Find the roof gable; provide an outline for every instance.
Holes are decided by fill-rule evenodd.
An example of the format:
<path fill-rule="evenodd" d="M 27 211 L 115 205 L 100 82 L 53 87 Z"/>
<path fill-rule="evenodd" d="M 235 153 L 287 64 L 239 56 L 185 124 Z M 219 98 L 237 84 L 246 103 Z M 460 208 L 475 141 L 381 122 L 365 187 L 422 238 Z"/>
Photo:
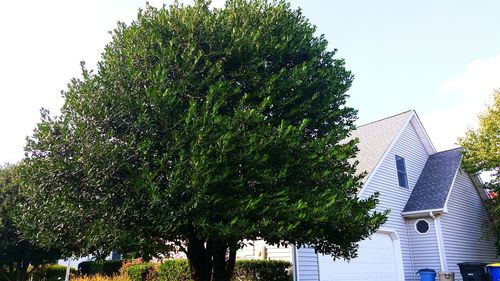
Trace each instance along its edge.
<path fill-rule="evenodd" d="M 394 141 L 413 115 L 413 111 L 410 110 L 399 114 L 376 121 L 363 125 L 357 127 L 352 133 L 351 138 L 359 138 L 358 149 L 359 149 L 356 158 L 359 162 L 357 168 L 360 173 L 366 171 L 369 175 L 374 171 L 377 165 L 383 157 L 385 153 L 391 146 Z"/>
<path fill-rule="evenodd" d="M 396 142 L 403 131 L 409 123 L 411 123 L 425 148 L 428 154 L 437 153 L 421 122 L 414 110 L 410 110 L 392 116 L 359 126 L 352 132 L 351 136 L 348 140 L 355 138 L 359 139 L 358 147 L 359 151 L 356 156 L 355 160 L 359 162 L 357 169 L 358 173 L 367 172 L 368 176 L 363 180 L 366 184 L 375 170 L 385 157 L 389 150 Z"/>
<path fill-rule="evenodd" d="M 444 151 L 430 155 L 418 180 L 411 194 L 403 211 L 403 213 L 426 211 L 427 210 L 444 210 L 449 193 L 452 186 L 461 162 L 461 148 L 455 148 L 455 149 Z"/>

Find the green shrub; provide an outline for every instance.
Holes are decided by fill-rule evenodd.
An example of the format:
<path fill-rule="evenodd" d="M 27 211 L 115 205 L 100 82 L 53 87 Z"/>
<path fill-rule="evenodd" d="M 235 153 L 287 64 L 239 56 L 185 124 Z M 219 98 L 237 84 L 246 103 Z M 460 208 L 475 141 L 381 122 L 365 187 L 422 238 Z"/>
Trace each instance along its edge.
<path fill-rule="evenodd" d="M 290 271 L 291 264 L 285 261 L 263 260 L 238 260 L 236 263 L 233 281 L 291 281 L 292 277 Z M 188 261 L 184 259 L 177 259 L 173 260 L 167 260 L 161 264 L 156 268 L 152 263 L 143 263 L 129 266 L 126 272 L 131 281 L 193 281 L 190 277 L 190 270 Z"/>
<path fill-rule="evenodd" d="M 33 276 L 33 281 L 54 281 L 63 280 L 65 279 L 66 271 L 66 266 L 62 265 L 45 265 L 34 270 L 32 277 Z M 77 272 L 75 268 L 70 268 L 70 272 L 75 275 Z"/>
<path fill-rule="evenodd" d="M 292 277 L 290 271 L 291 264 L 287 261 L 269 260 L 240 260 L 236 262 L 235 272 L 232 279 L 236 281 L 291 281 Z"/>
<path fill-rule="evenodd" d="M 159 281 L 192 281 L 190 274 L 190 269 L 188 261 L 184 259 L 175 259 L 171 260 L 167 260 L 160 265 L 158 271 Z"/>
<path fill-rule="evenodd" d="M 106 260 L 104 261 L 89 261 L 81 262 L 78 266 L 78 273 L 85 275 L 92 275 L 99 274 L 103 275 L 108 276 L 119 274 L 120 269 L 122 266 L 122 260 Z"/>
<path fill-rule="evenodd" d="M 237 260 L 234 272 L 233 281 L 291 281 L 292 277 L 289 271 L 291 266 L 289 262 L 285 261 L 253 260 Z M 168 260 L 162 263 L 158 268 L 158 281 L 192 281 L 190 276 L 189 261 L 182 259 L 178 259 L 176 260 Z M 146 279 L 135 279 L 129 274 L 130 279 L 133 281 L 141 281 Z M 135 278 L 140 278 L 141 275 L 137 274 L 136 273 Z"/>
<path fill-rule="evenodd" d="M 102 270 L 101 274 L 108 276 L 119 274 L 120 269 L 122 266 L 123 262 L 120 260 L 110 260 L 108 261 L 104 261 L 102 264 Z"/>
<path fill-rule="evenodd" d="M 158 272 L 154 265 L 151 263 L 140 263 L 142 264 L 137 264 L 129 266 L 126 271 L 126 273 L 131 281 L 153 281 L 158 280 Z"/>

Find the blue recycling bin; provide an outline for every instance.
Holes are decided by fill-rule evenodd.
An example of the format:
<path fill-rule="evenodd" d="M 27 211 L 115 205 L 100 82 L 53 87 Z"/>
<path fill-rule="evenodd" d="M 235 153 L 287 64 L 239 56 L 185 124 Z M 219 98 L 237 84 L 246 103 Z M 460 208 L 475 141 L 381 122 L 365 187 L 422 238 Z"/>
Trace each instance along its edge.
<path fill-rule="evenodd" d="M 500 281 L 500 263 L 492 263 L 494 264 L 489 264 L 487 265 L 487 269 L 491 279 L 491 281 Z"/>
<path fill-rule="evenodd" d="M 420 281 L 435 281 L 436 275 L 436 271 L 432 269 L 426 268 L 424 269 L 420 269 L 418 272 L 418 273 L 420 277 Z"/>

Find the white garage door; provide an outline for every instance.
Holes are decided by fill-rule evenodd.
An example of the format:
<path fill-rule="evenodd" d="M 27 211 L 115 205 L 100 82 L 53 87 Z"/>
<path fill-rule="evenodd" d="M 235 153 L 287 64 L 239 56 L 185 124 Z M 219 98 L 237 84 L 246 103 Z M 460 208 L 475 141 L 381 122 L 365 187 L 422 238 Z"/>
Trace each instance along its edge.
<path fill-rule="evenodd" d="M 370 238 L 361 242 L 358 252 L 358 257 L 348 262 L 343 260 L 336 260 L 335 263 L 330 256 L 319 255 L 319 268 L 321 281 L 343 281 L 347 280 L 366 281 L 397 281 L 397 270 L 393 244 L 389 234 L 381 233 L 376 233 Z"/>

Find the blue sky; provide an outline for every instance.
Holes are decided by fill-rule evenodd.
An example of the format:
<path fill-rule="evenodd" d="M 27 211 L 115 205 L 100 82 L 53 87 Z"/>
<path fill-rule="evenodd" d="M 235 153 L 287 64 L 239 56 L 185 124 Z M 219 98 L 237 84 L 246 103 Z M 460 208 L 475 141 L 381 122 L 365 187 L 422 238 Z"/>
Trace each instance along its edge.
<path fill-rule="evenodd" d="M 291 1 L 296 6 L 302 7 L 304 13 L 318 28 L 319 32 L 325 34 L 331 46 L 339 49 L 339 56 L 345 58 L 347 65 L 356 76 L 351 92 L 352 104 L 360 110 L 359 115 L 362 123 L 406 109 L 416 109 L 420 115 L 459 103 L 454 97 L 439 92 L 445 80 L 451 80 L 461 77 L 473 62 L 479 60 L 483 61 L 492 59 L 500 54 L 500 1 L 400 1 L 390 0 L 368 1 L 322 1 L 318 0 L 300 1 Z"/>
<path fill-rule="evenodd" d="M 500 87 L 500 1 L 486 0 L 481 1 L 447 0 L 434 1 L 356 0 L 350 1 L 292 0 L 292 7 L 302 7 L 303 12 L 318 29 L 318 34 L 325 34 L 332 48 L 338 48 L 338 57 L 345 58 L 347 66 L 356 77 L 350 92 L 349 104 L 359 110 L 359 124 L 365 123 L 410 109 L 415 109 L 421 118 L 432 140 L 439 150 L 453 147 L 457 137 L 463 133 L 467 125 L 475 124 L 475 117 L 490 99 L 492 90 Z M 46 107 L 56 114 L 62 103 L 60 92 L 71 78 L 79 75 L 79 61 L 84 60 L 91 66 L 95 64 L 110 37 L 107 32 L 115 27 L 117 21 L 129 22 L 134 19 L 138 8 L 145 5 L 145 0 L 96 0 L 76 1 L 56 0 L 46 1 L 0 1 L 0 118 L 0 163 L 19 161 L 23 155 L 24 137 L 29 135 L 39 119 L 39 107 Z M 152 6 L 158 6 L 165 1 L 151 0 Z M 224 0 L 216 0 L 213 5 L 220 6 Z"/>

